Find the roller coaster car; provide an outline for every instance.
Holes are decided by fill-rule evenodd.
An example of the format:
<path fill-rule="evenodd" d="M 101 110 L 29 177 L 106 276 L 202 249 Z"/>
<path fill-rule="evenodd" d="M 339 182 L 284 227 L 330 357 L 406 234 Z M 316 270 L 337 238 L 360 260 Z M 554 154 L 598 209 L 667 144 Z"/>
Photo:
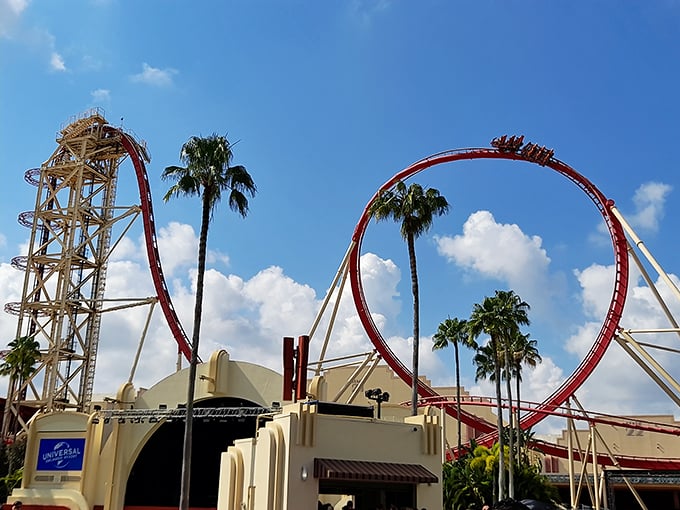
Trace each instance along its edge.
<path fill-rule="evenodd" d="M 495 138 L 491 141 L 491 145 L 497 149 L 502 152 L 518 152 L 522 146 L 524 142 L 524 135 L 518 136 L 514 135 L 508 138 L 507 135 L 502 135 L 502 136 Z"/>

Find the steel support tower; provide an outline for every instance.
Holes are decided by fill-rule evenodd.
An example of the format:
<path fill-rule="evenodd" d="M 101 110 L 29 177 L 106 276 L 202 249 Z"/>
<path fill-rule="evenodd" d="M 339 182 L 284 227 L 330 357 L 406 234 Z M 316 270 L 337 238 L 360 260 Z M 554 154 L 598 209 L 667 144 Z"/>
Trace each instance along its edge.
<path fill-rule="evenodd" d="M 25 271 L 21 302 L 5 304 L 5 311 L 18 316 L 16 337 L 31 336 L 40 343 L 40 358 L 32 375 L 23 380 L 10 380 L 2 433 L 5 438 L 25 428 L 18 406 L 30 406 L 47 412 L 63 408 L 88 412 L 92 397 L 102 312 L 106 311 L 104 297 L 108 261 L 112 248 L 119 241 L 112 238 L 114 224 L 123 221 L 132 221 L 140 212 L 140 206 L 120 207 L 115 206 L 119 167 L 128 154 L 121 143 L 122 131 L 109 126 L 100 110 L 91 110 L 68 124 L 57 136 L 58 148 L 40 168 L 26 171 L 26 180 L 37 187 L 35 210 L 19 214 L 19 222 L 31 229 L 27 256 L 16 257 L 11 261 L 14 267 Z"/>

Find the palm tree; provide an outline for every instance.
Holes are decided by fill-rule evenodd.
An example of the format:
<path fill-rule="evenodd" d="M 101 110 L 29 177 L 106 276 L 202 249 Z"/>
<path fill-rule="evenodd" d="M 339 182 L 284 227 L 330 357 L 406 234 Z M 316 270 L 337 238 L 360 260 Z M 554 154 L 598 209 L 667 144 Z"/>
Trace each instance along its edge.
<path fill-rule="evenodd" d="M 476 368 L 475 378 L 475 382 L 488 379 L 492 382 L 495 382 L 495 369 L 496 359 L 490 343 L 485 344 L 485 345 L 478 347 L 473 359 L 473 363 Z"/>
<path fill-rule="evenodd" d="M 493 344 L 490 342 L 480 347 L 479 347 L 473 359 L 473 362 L 476 368 L 475 379 L 476 382 L 487 379 L 494 383 L 498 381 L 496 374 L 496 369 L 499 364 L 502 364 L 502 360 L 499 356 L 499 352 L 495 350 Z M 500 448 L 496 451 L 499 456 L 498 471 L 498 478 L 493 479 L 498 482 L 498 486 L 494 488 L 494 493 L 505 485 L 504 470 L 506 463 L 504 452 L 499 449 L 505 448 L 503 434 L 501 433 L 497 444 Z M 497 386 L 497 395 L 500 388 L 499 383 Z M 502 419 L 500 422 L 502 428 Z M 498 498 L 503 500 L 503 497 Z"/>
<path fill-rule="evenodd" d="M 496 291 L 493 297 L 486 297 L 481 304 L 475 304 L 468 323 L 470 337 L 475 340 L 483 333 L 489 335 L 490 339 L 489 348 L 492 356 L 493 366 L 493 372 L 496 390 L 497 412 L 497 431 L 500 445 L 499 454 L 499 498 L 504 500 L 505 494 L 504 454 L 502 433 L 503 427 L 501 381 L 501 369 L 503 365 L 501 354 L 504 348 L 504 344 L 511 335 L 518 330 L 519 326 L 529 324 L 528 313 L 529 305 L 523 301 L 512 291 Z"/>
<path fill-rule="evenodd" d="M 537 348 L 537 341 L 529 338 L 529 334 L 525 335 L 517 331 L 516 334 L 512 337 L 510 350 L 512 354 L 513 370 L 513 374 L 516 384 L 516 415 L 515 419 L 517 440 L 518 441 L 517 448 L 518 464 L 520 457 L 520 452 L 522 445 L 522 433 L 520 423 L 520 406 L 521 404 L 520 391 L 522 364 L 525 364 L 533 368 L 542 361 Z"/>
<path fill-rule="evenodd" d="M 460 392 L 460 383 L 459 344 L 473 349 L 478 349 L 476 342 L 470 339 L 467 329 L 467 321 L 454 318 L 448 318 L 440 324 L 437 331 L 433 336 L 433 350 L 443 349 L 451 345 L 454 347 L 455 370 L 456 382 L 456 399 L 457 417 L 458 421 L 457 426 L 457 432 L 458 436 L 457 451 L 460 456 L 462 449 L 461 413 Z"/>
<path fill-rule="evenodd" d="M 10 376 L 10 388 L 9 395 L 14 395 L 16 391 L 20 391 L 16 396 L 17 418 L 20 417 L 21 403 L 25 396 L 26 390 L 22 388 L 27 380 L 35 371 L 35 365 L 41 357 L 40 349 L 40 345 L 34 336 L 20 336 L 8 343 L 9 350 L 6 354 L 2 363 L 0 363 L 0 376 Z M 15 402 L 6 402 L 7 407 L 10 408 Z M 5 419 L 12 420 L 12 417 L 5 413 Z"/>
<path fill-rule="evenodd" d="M 520 397 L 521 367 L 517 364 L 519 359 L 523 354 L 527 356 L 527 364 L 534 366 L 541 359 L 535 346 L 536 340 L 528 340 L 529 335 L 522 335 L 518 330 L 512 338 L 509 350 L 504 348 L 501 352 L 494 353 L 490 343 L 478 349 L 473 361 L 476 367 L 476 381 L 488 379 L 495 383 L 495 362 L 503 366 L 501 373 L 502 378 L 506 380 L 507 401 L 512 402 L 509 387 L 510 378 L 514 377 L 516 381 L 516 411 L 514 419 L 515 433 L 512 432 L 513 423 L 509 420 L 508 434 L 503 436 L 503 440 L 508 439 L 508 449 L 512 456 L 514 438 L 517 438 L 517 465 L 521 465 L 521 446 L 524 434 L 521 430 L 519 421 L 520 417 Z M 513 464 L 509 461 L 508 466 L 509 475 L 513 478 L 509 480 L 509 488 L 513 489 L 514 473 Z M 506 354 L 512 352 L 511 371 L 507 369 L 508 364 Z M 512 492 L 509 497 L 513 497 Z"/>
<path fill-rule="evenodd" d="M 186 411 L 186 419 L 183 448 L 180 510 L 187 510 L 189 506 L 190 479 L 193 419 L 193 404 L 200 335 L 208 230 L 214 209 L 221 200 L 223 192 L 228 193 L 228 206 L 243 217 L 247 215 L 249 208 L 248 197 L 254 197 L 257 190 L 256 185 L 244 166 L 239 165 L 231 166 L 233 145 L 223 136 L 214 134 L 206 138 L 192 137 L 181 148 L 180 159 L 186 166 L 167 166 L 162 174 L 162 178 L 176 181 L 163 197 L 166 202 L 175 196 L 200 196 L 202 203 L 201 228 L 199 237 L 198 264 L 191 354 Z"/>
<path fill-rule="evenodd" d="M 417 415 L 419 352 L 419 296 L 415 246 L 415 240 L 430 229 L 434 216 L 444 215 L 449 209 L 449 205 L 446 199 L 438 190 L 431 188 L 424 190 L 421 185 L 414 183 L 407 187 L 404 182 L 398 181 L 393 189 L 381 190 L 370 206 L 368 213 L 378 221 L 390 219 L 396 222 L 401 222 L 400 232 L 407 244 L 411 277 L 413 300 L 413 343 L 412 366 L 412 415 Z"/>
<path fill-rule="evenodd" d="M 508 464 L 508 496 L 514 500 L 514 431 L 511 384 L 512 374 L 513 374 L 510 353 L 510 345 L 511 337 L 509 336 L 503 339 L 503 362 L 504 368 L 501 373 L 506 382 L 506 397 L 509 405 L 508 416 L 508 449 L 510 458 Z"/>
<path fill-rule="evenodd" d="M 504 370 L 503 371 L 506 382 L 506 390 L 509 407 L 508 418 L 508 443 L 510 455 L 508 466 L 509 477 L 508 484 L 509 489 L 508 494 L 509 498 L 514 498 L 515 494 L 514 471 L 514 428 L 513 419 L 511 381 L 513 374 L 513 365 L 510 354 L 512 341 L 519 334 L 519 324 L 529 324 L 528 315 L 529 306 L 526 302 L 522 301 L 520 297 L 512 291 L 497 291 L 496 295 L 502 304 L 502 308 L 512 315 L 516 315 L 522 309 L 527 323 L 517 321 L 514 325 L 503 339 Z"/>
<path fill-rule="evenodd" d="M 36 363 L 40 358 L 40 345 L 34 336 L 23 336 L 15 339 L 8 343 L 9 350 L 0 364 L 0 376 L 7 376 L 14 377 L 21 384 L 34 373 Z"/>

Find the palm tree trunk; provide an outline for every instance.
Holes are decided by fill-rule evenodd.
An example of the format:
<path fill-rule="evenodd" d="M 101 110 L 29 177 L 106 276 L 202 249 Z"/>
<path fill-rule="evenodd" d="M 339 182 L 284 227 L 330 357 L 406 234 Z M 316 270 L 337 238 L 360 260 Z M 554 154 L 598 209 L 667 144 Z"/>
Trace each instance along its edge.
<path fill-rule="evenodd" d="M 508 479 L 508 496 L 514 499 L 514 435 L 513 416 L 511 386 L 511 372 L 509 352 L 507 344 L 504 349 L 506 372 L 506 388 L 509 407 L 509 449 L 508 470 L 509 474 Z"/>
<path fill-rule="evenodd" d="M 456 394 L 457 416 L 458 423 L 457 426 L 457 434 L 458 438 L 457 443 L 457 453 L 459 457 L 461 454 L 462 437 L 461 414 L 461 397 L 460 384 L 459 361 L 459 356 L 458 343 L 454 342 L 455 367 L 456 375 Z"/>
<path fill-rule="evenodd" d="M 8 396 L 8 398 L 5 403 L 4 419 L 3 426 L 6 426 L 6 434 L 11 435 L 11 439 L 15 439 L 18 431 L 17 422 L 18 424 L 18 417 L 13 415 L 11 411 L 12 406 L 16 404 L 17 413 L 20 414 L 21 404 L 21 400 L 18 394 L 18 389 L 21 385 L 17 386 L 17 375 L 13 374 L 10 375 Z M 8 471 L 8 476 L 12 471 Z M 16 400 L 12 400 L 15 398 L 16 393 Z"/>
<path fill-rule="evenodd" d="M 203 189 L 201 232 L 199 238 L 198 263 L 192 342 L 192 347 L 190 364 L 186 408 L 186 418 L 184 436 L 182 462 L 182 473 L 179 510 L 188 510 L 190 501 L 190 491 L 193 421 L 193 414 L 196 373 L 197 368 L 202 310 L 203 293 L 208 231 L 210 218 L 209 189 Z"/>
<path fill-rule="evenodd" d="M 520 422 L 520 407 L 521 403 L 520 394 L 520 379 L 521 381 L 520 370 L 518 366 L 516 381 L 516 412 L 515 423 L 516 427 L 517 447 L 517 464 L 520 466 L 521 462 L 522 436 L 522 432 Z"/>
<path fill-rule="evenodd" d="M 4 438 L 11 433 L 12 429 L 10 424 L 11 416 L 11 405 L 13 404 L 12 399 L 14 392 L 16 388 L 16 383 L 15 376 L 10 374 L 8 391 L 3 414 L 2 429 L 2 438 Z"/>
<path fill-rule="evenodd" d="M 15 439 L 17 435 L 21 430 L 23 426 L 21 420 L 22 420 L 21 413 L 21 406 L 24 401 L 26 401 L 27 393 L 27 387 L 25 387 L 26 381 L 29 378 L 20 373 L 16 394 L 17 392 L 17 397 L 16 406 L 17 414 L 14 421 L 12 434 L 12 438 Z"/>
<path fill-rule="evenodd" d="M 505 499 L 505 477 L 504 454 L 503 423 L 502 407 L 501 402 L 502 398 L 501 389 L 501 379 L 500 360 L 498 354 L 498 348 L 497 341 L 492 335 L 491 339 L 494 362 L 495 383 L 497 406 L 497 427 L 499 448 L 498 491 L 499 500 Z"/>
<path fill-rule="evenodd" d="M 409 235 L 407 241 L 408 250 L 411 275 L 413 302 L 413 343 L 412 366 L 412 415 L 417 416 L 419 368 L 419 292 L 415 248 L 414 235 Z"/>

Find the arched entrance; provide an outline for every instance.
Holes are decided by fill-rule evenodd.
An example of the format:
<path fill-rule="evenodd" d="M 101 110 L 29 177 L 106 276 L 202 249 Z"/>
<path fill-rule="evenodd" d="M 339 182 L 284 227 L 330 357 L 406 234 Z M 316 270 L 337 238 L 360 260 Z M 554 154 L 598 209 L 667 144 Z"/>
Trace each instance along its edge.
<path fill-rule="evenodd" d="M 132 468 L 127 483 L 125 497 L 125 507 L 168 507 L 177 508 L 179 504 L 184 426 L 184 419 L 164 422 L 143 447 Z M 227 416 L 206 419 L 196 418 L 193 425 L 193 451 L 191 469 L 190 506 L 194 508 L 216 508 L 217 504 L 219 474 L 221 454 L 237 439 L 254 437 L 256 430 L 256 416 Z M 203 400 L 195 403 L 195 408 L 251 408 L 260 406 L 245 399 L 223 398 Z"/>

